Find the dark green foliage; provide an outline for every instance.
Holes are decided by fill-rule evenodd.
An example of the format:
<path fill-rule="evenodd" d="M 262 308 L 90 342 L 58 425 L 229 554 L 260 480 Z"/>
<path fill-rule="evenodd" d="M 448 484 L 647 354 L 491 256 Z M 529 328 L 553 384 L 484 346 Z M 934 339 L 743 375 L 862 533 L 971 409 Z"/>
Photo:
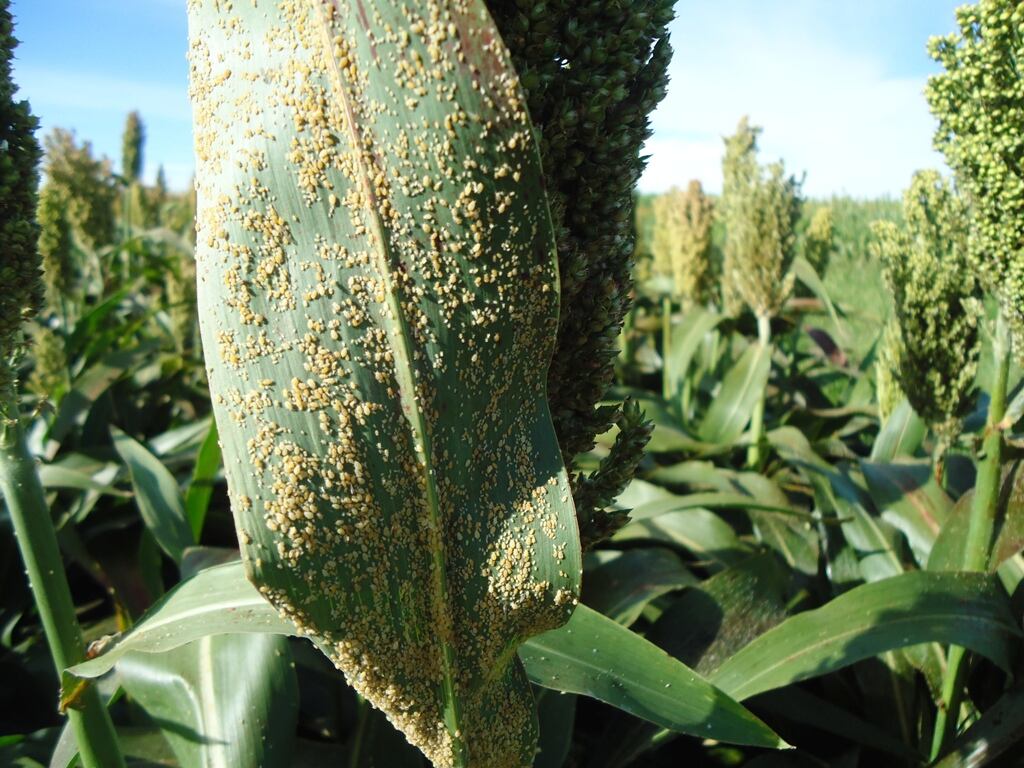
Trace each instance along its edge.
<path fill-rule="evenodd" d="M 645 166 L 639 150 L 650 133 L 648 116 L 666 93 L 668 64 L 671 54 L 666 28 L 673 16 L 673 0 L 643 0 L 627 4 L 612 0 L 529 2 L 522 0 L 489 0 L 488 5 L 512 57 L 527 94 L 530 112 L 539 140 L 558 244 L 561 287 L 561 309 L 558 342 L 548 377 L 549 403 L 564 458 L 571 469 L 575 457 L 593 446 L 595 436 L 607 430 L 617 418 L 615 407 L 597 407 L 613 380 L 619 333 L 631 300 L 634 239 L 633 230 L 634 188 Z M 582 521 L 594 514 L 577 493 L 577 507 Z M 617 454 L 609 462 L 629 464 L 630 454 Z M 638 428 L 624 445 L 640 440 L 644 433 Z"/>
<path fill-rule="evenodd" d="M 11 60 L 17 42 L 13 34 L 13 20 L 6 0 L 0 1 L 0 237 L 2 244 L 0 259 L 0 283 L 3 287 L 0 297 L 0 390 L 7 391 L 12 383 L 11 359 L 22 346 L 22 323 L 37 312 L 43 299 L 43 287 L 40 278 L 40 261 L 37 249 L 38 227 L 35 222 L 36 196 L 40 150 L 34 135 L 37 123 L 26 101 L 14 102 L 16 87 L 11 78 Z"/>

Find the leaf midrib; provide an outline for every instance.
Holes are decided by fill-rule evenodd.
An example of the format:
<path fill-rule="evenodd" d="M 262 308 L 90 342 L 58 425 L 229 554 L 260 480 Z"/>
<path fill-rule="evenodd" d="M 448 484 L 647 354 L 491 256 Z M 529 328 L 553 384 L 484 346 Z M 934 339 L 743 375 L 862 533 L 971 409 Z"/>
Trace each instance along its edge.
<path fill-rule="evenodd" d="M 393 279 L 393 257 L 385 234 L 386 226 L 380 215 L 375 191 L 364 161 L 364 149 L 349 95 L 332 48 L 327 22 L 318 2 L 313 1 L 322 43 L 322 54 L 329 64 L 328 71 L 332 89 L 343 109 L 360 183 L 369 214 L 377 272 L 385 287 L 384 293 L 393 322 L 384 324 L 392 341 L 397 383 L 400 397 L 413 434 L 413 447 L 422 468 L 429 521 L 434 587 L 432 606 L 436 616 L 442 653 L 443 690 L 445 701 L 446 719 L 456 755 L 462 751 L 460 706 L 455 692 L 454 671 L 454 656 L 450 634 L 452 619 L 449 612 L 450 601 L 447 580 L 447 559 L 441 527 L 441 516 L 436 481 L 432 472 L 433 462 L 432 442 L 416 391 L 416 379 L 409 328 L 399 295 L 399 287 Z M 332 0 L 331 7 L 337 11 L 336 2 Z"/>

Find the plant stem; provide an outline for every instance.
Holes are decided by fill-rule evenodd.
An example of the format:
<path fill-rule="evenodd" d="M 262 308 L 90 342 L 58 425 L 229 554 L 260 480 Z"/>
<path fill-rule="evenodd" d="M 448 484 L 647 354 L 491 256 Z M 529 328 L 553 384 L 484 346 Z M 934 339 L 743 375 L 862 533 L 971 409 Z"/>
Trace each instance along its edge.
<path fill-rule="evenodd" d="M 16 400 L 11 392 L 0 405 L 0 485 L 8 509 L 53 660 L 60 678 L 64 670 L 84 659 L 84 641 L 78 624 L 51 517 L 38 476 L 34 459 L 27 450 L 18 419 Z M 79 699 L 80 709 L 67 711 L 75 735 L 82 763 L 87 768 L 119 768 L 125 765 L 108 712 L 95 687 L 91 685 Z"/>
<path fill-rule="evenodd" d="M 765 404 L 767 389 L 767 383 L 755 406 L 751 420 L 751 428 L 752 442 L 748 449 L 747 464 L 749 469 L 757 470 L 760 466 L 762 461 L 762 445 L 764 441 L 764 426 Z M 770 348 L 771 340 L 770 318 L 766 315 L 757 315 L 758 336 L 759 344 L 766 348 Z"/>
<path fill-rule="evenodd" d="M 663 397 L 667 402 L 671 402 L 674 396 L 670 366 L 672 331 L 672 299 L 666 296 L 662 300 L 662 347 Z"/>
<path fill-rule="evenodd" d="M 1008 376 L 1011 353 L 1009 332 L 1003 313 L 999 313 L 992 345 L 994 374 L 984 438 L 970 513 L 969 525 L 963 557 L 963 568 L 967 571 L 986 571 L 989 563 L 991 543 L 997 515 L 1000 486 L 1003 439 L 999 424 L 1005 416 Z M 937 715 L 932 747 L 932 759 L 937 758 L 954 737 L 964 693 L 968 669 L 966 649 L 951 645 L 942 693 L 942 701 Z"/>

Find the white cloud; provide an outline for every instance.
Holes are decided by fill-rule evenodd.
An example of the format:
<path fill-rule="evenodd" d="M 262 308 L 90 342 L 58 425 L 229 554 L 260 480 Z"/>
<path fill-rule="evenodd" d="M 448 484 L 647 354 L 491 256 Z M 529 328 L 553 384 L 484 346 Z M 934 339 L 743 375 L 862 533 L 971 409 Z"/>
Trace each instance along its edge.
<path fill-rule="evenodd" d="M 933 126 L 922 92 L 925 80 L 887 76 L 879 57 L 871 52 L 845 49 L 821 20 L 826 4 L 803 1 L 788 5 L 772 3 L 772 14 L 752 8 L 726 16 L 720 3 L 711 8 L 681 2 L 680 16 L 673 24 L 674 58 L 668 95 L 653 117 L 654 135 L 647 148 L 651 159 L 640 188 L 652 192 L 699 177 L 713 192 L 721 188 L 722 136 L 732 133 L 743 113 L 765 129 L 760 142 L 763 159 L 782 158 L 792 173 L 807 173 L 805 192 L 818 197 L 843 192 L 862 197 L 898 194 L 917 168 L 941 166 L 941 158 L 930 149 Z"/>

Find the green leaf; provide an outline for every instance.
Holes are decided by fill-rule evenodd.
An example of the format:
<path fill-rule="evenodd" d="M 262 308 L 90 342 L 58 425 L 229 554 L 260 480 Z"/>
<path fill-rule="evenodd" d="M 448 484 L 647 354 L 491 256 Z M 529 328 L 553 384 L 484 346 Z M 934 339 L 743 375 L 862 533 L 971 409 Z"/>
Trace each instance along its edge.
<path fill-rule="evenodd" d="M 649 640 L 703 675 L 709 675 L 725 661 L 754 639 L 786 618 L 782 598 L 784 584 L 781 569 L 772 553 L 764 552 L 748 558 L 687 590 L 666 609 L 654 624 L 647 636 Z"/>
<path fill-rule="evenodd" d="M 750 420 L 756 405 L 763 396 L 770 372 L 771 348 L 760 344 L 751 344 L 725 376 L 721 387 L 698 429 L 699 438 L 707 443 L 720 444 L 734 443 L 739 439 Z"/>
<path fill-rule="evenodd" d="M 879 463 L 890 462 L 899 457 L 912 457 L 921 445 L 927 433 L 927 426 L 905 398 L 894 410 L 882 427 L 872 447 L 871 460 Z"/>
<path fill-rule="evenodd" d="M 705 677 L 727 658 L 761 634 L 784 619 L 785 613 L 781 600 L 782 573 L 774 554 L 763 551 L 717 574 L 684 592 L 669 605 L 646 634 L 647 639 Z M 603 765 L 633 766 L 640 754 L 665 744 L 675 734 L 648 723 L 625 722 L 625 718 L 619 718 L 621 726 L 610 728 L 609 739 L 614 745 Z"/>
<path fill-rule="evenodd" d="M 655 598 L 697 583 L 697 579 L 685 567 L 677 555 L 667 549 L 655 548 L 643 548 L 623 552 L 606 550 L 590 554 L 585 561 L 586 577 L 583 599 L 588 606 L 626 627 L 635 622 L 647 604 Z"/>
<path fill-rule="evenodd" d="M 298 708 L 298 688 L 286 638 L 270 635 L 225 634 L 205 637 L 161 654 L 128 654 L 117 664 L 123 688 L 162 730 L 180 764 L 192 768 L 286 768 L 292 764 Z"/>
<path fill-rule="evenodd" d="M 536 141 L 516 73 L 483 0 L 428 6 L 414 0 L 251 4 L 198 0 L 189 4 L 193 109 L 197 150 L 199 315 L 228 487 L 247 571 L 265 596 L 303 628 L 352 683 L 437 765 L 521 765 L 534 757 L 537 736 L 532 692 L 515 650 L 525 639 L 567 622 L 579 593 L 581 553 L 569 482 L 547 405 L 547 374 L 558 328 L 559 288 L 555 241 Z"/>
<path fill-rule="evenodd" d="M 771 499 L 765 500 L 754 495 L 732 492 L 708 492 L 668 497 L 647 503 L 634 509 L 630 517 L 636 521 L 654 518 L 664 514 L 698 508 L 711 509 L 738 509 L 762 511 L 805 519 L 811 519 L 812 515 L 789 505 L 784 499 Z"/>
<path fill-rule="evenodd" d="M 635 477 L 615 500 L 615 506 L 624 509 L 639 509 L 652 502 L 657 502 L 661 500 L 675 498 L 674 494 L 659 486 Z"/>
<path fill-rule="evenodd" d="M 55 489 L 59 488 L 85 490 L 118 497 L 127 498 L 132 495 L 128 492 L 120 490 L 109 484 L 97 480 L 92 474 L 58 464 L 41 464 L 39 468 L 39 475 L 41 483 L 45 489 Z"/>
<path fill-rule="evenodd" d="M 184 549 L 195 543 L 186 519 L 179 487 L 176 480 L 157 458 L 139 443 L 114 426 L 110 428 L 116 450 L 128 469 L 141 517 L 163 551 L 175 562 L 180 562 Z"/>
<path fill-rule="evenodd" d="M 758 719 L 645 639 L 584 606 L 579 606 L 566 626 L 527 641 L 519 650 L 531 679 L 545 687 L 592 696 L 635 715 L 680 732 L 748 744 L 776 746 L 779 740 Z M 298 634 L 296 626 L 281 617 L 246 579 L 242 564 L 237 562 L 206 569 L 166 594 L 128 633 L 95 646 L 92 650 L 99 655 L 66 671 L 64 678 L 65 694 L 75 687 L 75 678 L 92 679 L 109 672 L 128 652 L 162 653 L 211 634 L 238 633 Z"/>
<path fill-rule="evenodd" d="M 677 330 L 672 333 L 671 349 L 667 352 L 664 363 L 666 367 L 669 390 L 677 397 L 681 394 L 684 380 L 699 346 L 705 338 L 722 320 L 722 316 L 701 307 L 696 307 L 685 313 Z"/>
<path fill-rule="evenodd" d="M 706 682 L 691 670 L 643 638 L 609 619 L 581 605 L 567 626 L 534 638 L 519 651 L 532 681 L 545 687 L 587 695 L 668 729 L 730 743 L 769 747 L 783 746 L 777 736 L 749 712 Z"/>
<path fill-rule="evenodd" d="M 213 421 L 212 416 L 171 429 L 147 439 L 147 444 L 154 454 L 165 460 L 182 453 L 190 454 L 200 449 L 204 440 L 209 434 L 210 426 Z M 189 463 L 192 464 L 192 456 L 188 455 Z"/>
<path fill-rule="evenodd" d="M 990 569 L 994 570 L 1018 553 L 1024 548 L 1024 462 L 1018 461 L 1004 468 L 1002 489 L 999 501 L 998 526 L 995 544 L 991 550 Z"/>
<path fill-rule="evenodd" d="M 128 373 L 151 358 L 156 348 L 155 344 L 147 342 L 128 350 L 123 350 L 111 353 L 76 377 L 71 390 L 62 399 L 55 418 L 48 435 L 50 439 L 60 444 L 75 427 L 84 424 L 94 402 L 116 382 Z"/>
<path fill-rule="evenodd" d="M 895 576 L 904 572 L 903 564 L 898 553 L 898 534 L 890 525 L 868 512 L 863 505 L 840 495 L 830 497 L 838 517 L 843 518 L 842 529 L 846 541 L 853 547 L 858 559 L 861 576 L 866 582 L 872 582 Z"/>
<path fill-rule="evenodd" d="M 180 584 L 157 601 L 129 631 L 119 636 L 105 638 L 93 644 L 90 655 L 96 656 L 67 670 L 63 682 L 64 694 L 69 693 L 75 684 L 72 678 L 92 679 L 109 672 L 124 655 L 131 652 L 162 653 L 209 635 L 240 633 L 296 635 L 295 625 L 281 617 L 247 579 L 241 562 L 237 561 L 204 570 Z"/>
<path fill-rule="evenodd" d="M 876 463 L 861 461 L 860 465 L 874 503 L 885 519 L 901 530 L 905 535 L 919 562 L 925 562 L 939 532 L 952 510 L 953 503 L 935 479 L 930 462 Z"/>
<path fill-rule="evenodd" d="M 817 609 L 798 614 L 761 636 L 723 664 L 710 678 L 713 683 L 739 700 L 805 679 L 828 674 L 853 663 L 890 650 L 932 641 L 966 647 L 991 659 L 1006 669 L 1011 646 L 1022 635 L 1002 589 L 991 577 L 982 574 L 913 572 L 857 587 Z"/>
<path fill-rule="evenodd" d="M 221 454 L 216 423 L 211 421 L 207 434 L 199 450 L 193 472 L 192 479 L 185 497 L 185 516 L 189 523 L 195 541 L 200 541 L 203 527 L 213 492 L 214 483 L 221 466 Z"/>
<path fill-rule="evenodd" d="M 835 327 L 837 334 L 844 339 L 844 344 L 848 343 L 848 338 L 846 328 L 842 322 L 826 286 L 812 264 L 802 256 L 798 256 L 793 261 L 791 269 L 795 277 L 803 283 L 824 305 Z"/>
<path fill-rule="evenodd" d="M 732 527 L 719 516 L 708 510 L 698 508 L 677 512 L 664 513 L 652 518 L 629 523 L 612 538 L 615 543 L 643 540 L 659 541 L 677 546 L 691 553 L 699 559 L 708 561 L 715 567 L 720 568 L 740 562 L 751 554 L 752 547 L 738 538 Z"/>
<path fill-rule="evenodd" d="M 818 567 L 818 533 L 810 524 L 810 516 L 790 508 L 786 495 L 772 479 L 753 472 L 744 472 L 734 475 L 734 484 L 748 496 L 773 504 L 780 509 L 788 507 L 791 511 L 788 517 L 759 510 L 755 508 L 748 508 L 747 513 L 759 539 L 780 554 L 790 568 L 809 575 L 816 575 Z"/>

